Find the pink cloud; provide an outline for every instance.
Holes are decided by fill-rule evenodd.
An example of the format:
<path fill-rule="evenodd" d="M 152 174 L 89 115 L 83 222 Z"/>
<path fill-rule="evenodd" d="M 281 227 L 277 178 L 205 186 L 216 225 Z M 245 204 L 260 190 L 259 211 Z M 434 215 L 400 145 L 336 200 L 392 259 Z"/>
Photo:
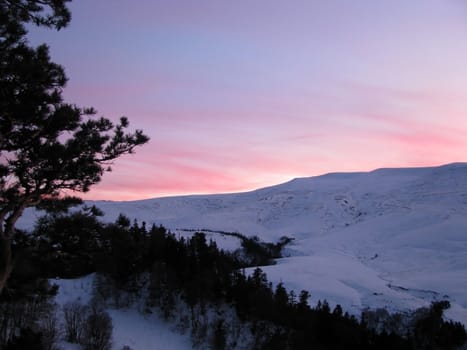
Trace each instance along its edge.
<path fill-rule="evenodd" d="M 163 164 L 163 167 L 155 166 L 148 164 L 137 166 L 133 164 L 129 167 L 123 167 L 114 173 L 106 174 L 102 183 L 96 186 L 89 194 L 85 194 L 83 198 L 92 199 L 111 198 L 115 200 L 123 200 L 149 198 L 164 195 L 172 195 L 186 193 L 201 193 L 218 192 L 224 190 L 230 186 L 231 190 L 235 190 L 236 179 L 231 177 L 220 171 L 206 169 L 180 164 Z"/>

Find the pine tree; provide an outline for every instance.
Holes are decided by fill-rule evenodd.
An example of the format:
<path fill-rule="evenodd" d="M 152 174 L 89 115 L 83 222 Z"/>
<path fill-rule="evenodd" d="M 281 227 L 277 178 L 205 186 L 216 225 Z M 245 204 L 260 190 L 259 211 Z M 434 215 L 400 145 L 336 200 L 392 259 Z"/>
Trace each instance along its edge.
<path fill-rule="evenodd" d="M 104 117 L 96 118 L 93 108 L 82 108 L 63 102 L 62 91 L 68 81 L 63 68 L 50 60 L 48 47 L 44 45 L 35 48 L 28 45 L 25 26 L 28 23 L 60 29 L 67 25 L 71 17 L 66 5 L 67 0 L 0 0 L 0 292 L 4 286 L 11 270 L 11 243 L 15 224 L 26 208 L 38 205 L 45 198 L 58 198 L 61 190 L 86 192 L 93 185 L 99 182 L 104 172 L 108 170 L 115 159 L 124 154 L 133 152 L 134 148 L 147 142 L 149 138 L 140 130 L 130 133 L 125 132 L 129 125 L 127 118 L 122 117 L 117 125 Z"/>

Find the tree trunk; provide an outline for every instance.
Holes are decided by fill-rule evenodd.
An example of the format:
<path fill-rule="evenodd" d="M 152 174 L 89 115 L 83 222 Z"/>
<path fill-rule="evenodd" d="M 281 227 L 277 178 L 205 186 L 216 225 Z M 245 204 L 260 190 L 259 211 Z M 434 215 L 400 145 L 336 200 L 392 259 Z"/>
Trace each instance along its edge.
<path fill-rule="evenodd" d="M 7 206 L 3 211 L 0 220 L 0 295 L 3 290 L 11 273 L 13 265 L 12 261 L 11 242 L 15 232 L 15 224 L 24 211 L 27 206 L 27 201 L 24 201 L 14 206 Z M 31 205 L 35 205 L 35 202 L 31 202 Z M 10 215 L 5 219 L 6 214 Z"/>
<path fill-rule="evenodd" d="M 0 294 L 7 283 L 6 282 L 10 274 L 12 269 L 11 250 L 11 240 L 7 238 L 3 237 L 0 240 Z"/>

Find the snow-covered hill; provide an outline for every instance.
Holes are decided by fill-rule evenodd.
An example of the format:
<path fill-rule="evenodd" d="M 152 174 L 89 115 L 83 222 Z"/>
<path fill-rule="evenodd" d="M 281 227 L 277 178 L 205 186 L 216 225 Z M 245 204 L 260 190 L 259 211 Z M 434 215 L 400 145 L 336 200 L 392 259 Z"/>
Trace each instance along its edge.
<path fill-rule="evenodd" d="M 161 224 L 180 234 L 189 234 L 183 229 L 206 229 L 214 231 L 240 232 L 246 235 L 257 235 L 264 241 L 277 241 L 282 235 L 296 238 L 286 250 L 287 257 L 279 260 L 278 264 L 264 269 L 272 281 L 285 283 L 289 288 L 310 290 L 313 301 L 325 298 L 332 304 L 339 303 L 346 309 L 357 313 L 365 307 L 387 307 L 394 310 L 421 307 L 436 299 L 448 299 L 452 306 L 446 315 L 467 325 L 467 162 L 431 168 L 381 169 L 366 173 L 336 173 L 315 177 L 296 179 L 280 185 L 245 193 L 171 197 L 129 202 L 98 201 L 93 203 L 105 212 L 105 220 L 112 221 L 121 213 L 147 223 Z M 239 243 L 233 238 L 210 232 L 222 247 L 233 248 Z M 30 227 L 37 213 L 29 211 L 21 223 L 21 227 Z"/>

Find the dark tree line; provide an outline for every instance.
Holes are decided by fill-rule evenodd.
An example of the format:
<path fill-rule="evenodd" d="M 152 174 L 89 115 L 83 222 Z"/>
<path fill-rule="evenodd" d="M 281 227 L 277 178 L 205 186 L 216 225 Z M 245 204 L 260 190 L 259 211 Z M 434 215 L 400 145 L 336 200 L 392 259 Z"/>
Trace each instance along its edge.
<path fill-rule="evenodd" d="M 253 347 L 257 349 L 307 349 L 311 348 L 334 349 L 348 348 L 369 349 L 453 349 L 465 342 L 466 336 L 464 327 L 459 323 L 447 322 L 442 319 L 442 313 L 448 304 L 434 304 L 425 313 L 419 313 L 410 327 L 402 334 L 391 329 L 376 330 L 367 322 L 368 318 L 357 319 L 346 313 L 338 304 L 333 310 L 325 300 L 312 307 L 307 303 L 310 295 L 306 290 L 297 295 L 280 284 L 273 286 L 263 271 L 257 267 L 249 274 L 244 273 L 247 263 L 234 254 L 219 249 L 214 241 L 208 241 L 203 233 L 195 233 L 189 238 L 179 238 L 161 226 L 146 227 L 145 223 L 132 222 L 122 215 L 114 224 L 101 224 L 93 211 L 89 209 L 68 215 L 50 215 L 40 220 L 32 234 L 17 240 L 18 250 L 29 250 L 26 255 L 32 270 L 28 272 L 33 276 L 52 277 L 75 277 L 97 271 L 95 291 L 101 298 L 114 301 L 117 306 L 125 306 L 121 299 L 122 293 L 139 298 L 143 296 L 141 290 L 146 290 L 145 298 L 149 309 L 158 308 L 166 319 L 173 317 L 178 302 L 183 301 L 191 311 L 189 323 L 196 333 L 197 339 L 203 339 L 207 333 L 202 321 L 203 311 L 210 305 L 228 305 L 234 309 L 239 320 L 248 326 L 255 340 Z M 224 349 L 229 323 L 229 318 L 219 318 L 211 326 L 213 330 L 211 342 L 218 349 Z"/>

